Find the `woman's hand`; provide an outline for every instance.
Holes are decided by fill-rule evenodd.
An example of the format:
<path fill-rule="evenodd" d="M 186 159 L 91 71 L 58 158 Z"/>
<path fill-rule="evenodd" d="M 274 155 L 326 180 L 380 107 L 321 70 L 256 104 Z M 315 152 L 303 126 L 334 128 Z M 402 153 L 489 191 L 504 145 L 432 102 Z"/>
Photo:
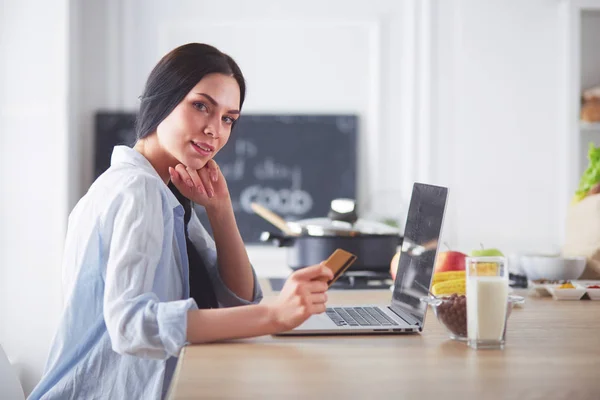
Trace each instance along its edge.
<path fill-rule="evenodd" d="M 215 161 L 210 159 L 204 167 L 198 170 L 191 169 L 179 163 L 175 168 L 169 167 L 169 172 L 172 182 L 183 195 L 194 202 L 207 208 L 220 204 L 225 200 L 230 200 L 228 188 L 224 177 Z"/>
<path fill-rule="evenodd" d="M 333 278 L 333 274 L 331 270 L 322 263 L 295 271 L 287 280 L 276 301 L 271 305 L 273 318 L 278 331 L 284 331 L 292 329 L 296 327 L 302 323 L 312 315 L 325 312 L 326 308 L 327 295 L 326 292 L 328 288 L 327 281 Z"/>

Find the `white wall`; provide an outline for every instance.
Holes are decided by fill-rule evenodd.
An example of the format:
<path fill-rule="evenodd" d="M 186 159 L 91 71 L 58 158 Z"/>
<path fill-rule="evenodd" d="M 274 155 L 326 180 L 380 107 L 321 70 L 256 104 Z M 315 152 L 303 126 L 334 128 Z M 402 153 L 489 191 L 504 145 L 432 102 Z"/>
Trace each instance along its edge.
<path fill-rule="evenodd" d="M 43 0 L 11 1 L 1 0 L 0 5 L 0 260 L 0 343 L 16 367 L 25 390 L 29 392 L 40 377 L 60 311 L 60 264 L 67 213 L 67 101 L 69 0 L 47 2 Z"/>
<path fill-rule="evenodd" d="M 71 66 L 75 77 L 73 88 L 77 102 L 70 105 L 77 107 L 76 112 L 78 116 L 73 136 L 77 138 L 77 143 L 72 143 L 78 157 L 77 168 L 73 170 L 76 184 L 73 188 L 73 195 L 70 199 L 70 209 L 85 192 L 93 180 L 94 170 L 94 139 L 93 135 L 94 123 L 94 113 L 99 110 L 116 110 L 122 105 L 117 102 L 119 83 L 114 77 L 114 72 L 119 64 L 118 49 L 119 40 L 116 36 L 119 19 L 114 16 L 115 12 L 110 13 L 116 6 L 115 1 L 102 0 L 98 1 L 87 1 L 71 0 L 79 6 L 73 13 L 76 17 L 74 24 L 78 31 L 71 36 L 79 38 L 74 52 L 77 65 Z"/>
<path fill-rule="evenodd" d="M 565 136 L 563 118 L 567 110 L 561 108 L 565 92 L 563 82 L 567 79 L 561 41 L 565 34 L 558 1 L 536 0 L 521 1 L 517 0 L 501 1 L 456 0 L 439 3 L 437 42 L 437 82 L 440 91 L 437 104 L 437 169 L 439 179 L 448 183 L 452 191 L 450 205 L 450 237 L 459 247 L 467 250 L 479 246 L 479 242 L 509 251 L 560 251 L 563 212 L 571 195 L 562 177 L 569 149 L 560 147 Z"/>

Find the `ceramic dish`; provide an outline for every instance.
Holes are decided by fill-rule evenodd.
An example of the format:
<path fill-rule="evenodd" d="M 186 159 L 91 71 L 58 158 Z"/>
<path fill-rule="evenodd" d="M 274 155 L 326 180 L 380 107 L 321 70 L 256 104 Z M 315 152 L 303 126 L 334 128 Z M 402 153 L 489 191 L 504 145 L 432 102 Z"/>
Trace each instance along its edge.
<path fill-rule="evenodd" d="M 529 283 L 529 287 L 535 295 L 542 297 L 544 297 L 551 296 L 546 287 L 546 284 L 543 284 Z"/>
<path fill-rule="evenodd" d="M 555 300 L 579 300 L 586 294 L 586 289 L 580 286 L 573 288 L 562 289 L 556 286 L 548 285 L 547 289 Z"/>
<path fill-rule="evenodd" d="M 548 290 L 549 287 L 557 287 L 564 283 L 570 282 L 568 281 L 557 281 L 539 280 L 533 281 L 529 280 L 528 283 L 528 288 L 536 295 L 541 297 L 545 297 L 552 296 Z"/>
<path fill-rule="evenodd" d="M 575 285 L 586 286 L 584 287 L 595 285 L 600 285 L 600 280 L 572 280 L 571 282 Z"/>
<path fill-rule="evenodd" d="M 600 288 L 590 288 L 590 286 L 600 286 L 600 280 L 578 280 L 573 282 L 573 284 L 578 287 L 585 289 L 588 297 L 592 300 L 600 300 Z"/>
<path fill-rule="evenodd" d="M 586 290 L 588 297 L 592 300 L 600 300 L 600 289 L 598 288 L 586 288 Z"/>
<path fill-rule="evenodd" d="M 522 255 L 519 260 L 520 264 L 528 279 L 533 280 L 547 279 L 550 280 L 574 280 L 579 278 L 585 270 L 586 260 L 584 257 L 569 257 L 538 255 Z"/>

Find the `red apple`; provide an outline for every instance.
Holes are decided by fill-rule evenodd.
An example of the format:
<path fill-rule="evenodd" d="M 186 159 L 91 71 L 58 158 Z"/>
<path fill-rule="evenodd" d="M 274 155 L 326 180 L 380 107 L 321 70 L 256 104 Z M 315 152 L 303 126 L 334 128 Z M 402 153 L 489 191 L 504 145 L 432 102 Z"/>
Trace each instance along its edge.
<path fill-rule="evenodd" d="M 441 252 L 437 255 L 436 262 L 434 269 L 434 273 L 439 272 L 465 270 L 465 259 L 467 255 L 461 252 L 455 251 L 444 251 L 446 252 Z M 397 272 L 400 254 L 400 252 L 397 252 L 392 259 L 390 265 L 390 273 L 393 281 L 395 280 Z"/>
<path fill-rule="evenodd" d="M 434 268 L 434 273 L 450 271 L 458 271 L 465 270 L 465 259 L 467 255 L 461 252 L 455 251 L 449 251 L 441 252 L 437 254 L 436 262 Z"/>

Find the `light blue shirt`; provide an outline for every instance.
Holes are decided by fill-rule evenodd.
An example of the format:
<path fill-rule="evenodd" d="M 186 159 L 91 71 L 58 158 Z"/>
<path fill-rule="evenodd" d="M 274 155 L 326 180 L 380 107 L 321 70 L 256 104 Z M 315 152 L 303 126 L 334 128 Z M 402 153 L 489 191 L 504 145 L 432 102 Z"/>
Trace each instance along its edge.
<path fill-rule="evenodd" d="M 42 379 L 31 394 L 29 399 L 161 399 L 167 392 L 181 348 L 186 345 L 187 311 L 198 307 L 189 296 L 188 260 L 184 232 L 184 209 L 145 157 L 135 150 L 124 146 L 117 146 L 113 151 L 110 168 L 97 179 L 70 214 L 63 261 L 63 286 L 66 304 L 50 352 Z M 194 213 L 188 225 L 189 237 L 205 262 L 220 306 L 227 307 L 258 303 L 263 297 L 254 270 L 254 302 L 249 302 L 240 298 L 227 288 L 219 274 L 215 244 Z"/>

